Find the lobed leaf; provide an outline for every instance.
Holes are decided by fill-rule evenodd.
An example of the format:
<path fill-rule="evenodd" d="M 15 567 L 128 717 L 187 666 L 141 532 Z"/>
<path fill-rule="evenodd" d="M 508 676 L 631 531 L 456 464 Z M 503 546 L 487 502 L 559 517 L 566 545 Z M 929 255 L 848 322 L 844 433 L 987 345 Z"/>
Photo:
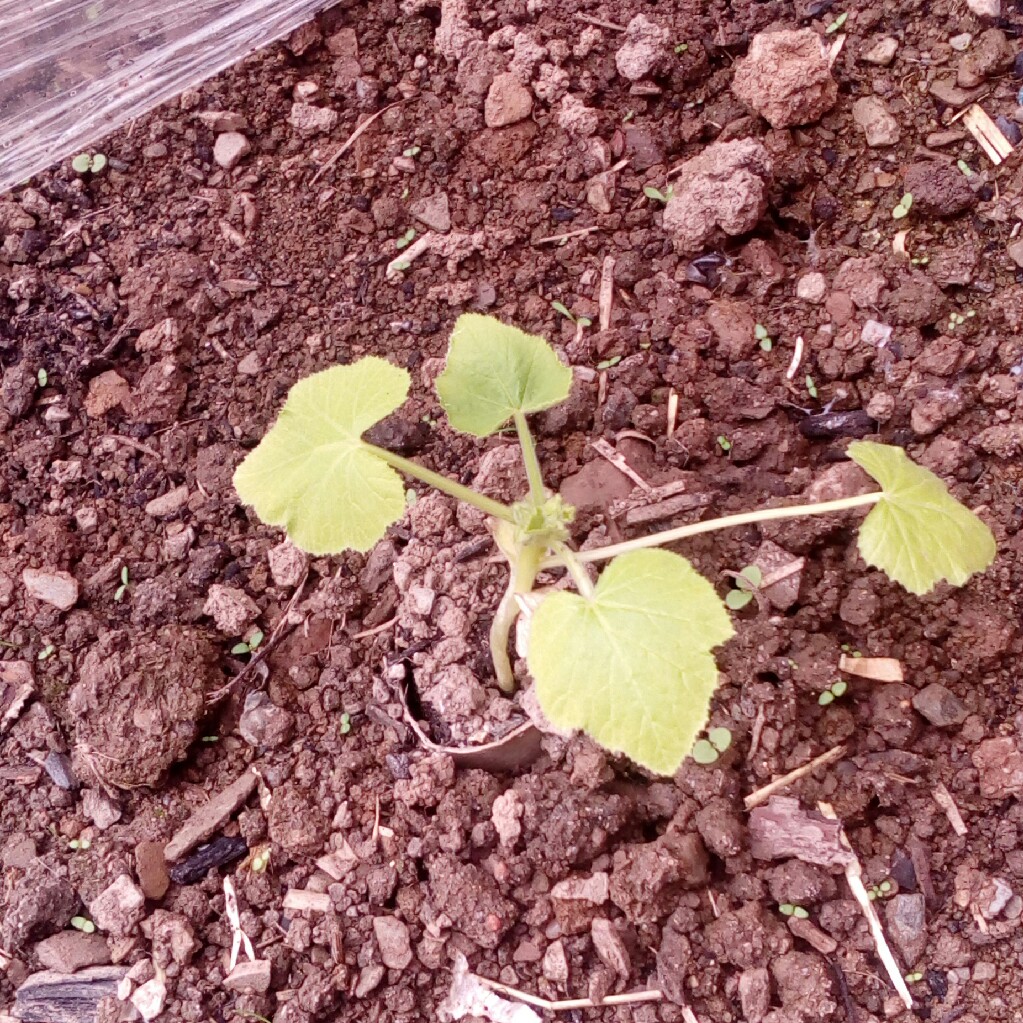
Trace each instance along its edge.
<path fill-rule="evenodd" d="M 408 395 L 409 373 L 376 357 L 366 357 L 351 365 L 335 366 L 299 381 L 291 389 L 275 425 L 236 470 L 233 483 L 242 501 L 252 506 L 265 524 L 283 526 L 294 545 L 317 556 L 349 549 L 368 551 L 383 535 L 388 526 L 402 517 L 406 506 L 403 480 L 362 442 L 360 434 L 398 408 Z"/>
<path fill-rule="evenodd" d="M 662 550 L 639 550 L 619 556 L 603 571 L 591 599 L 567 591 L 548 595 L 533 614 L 527 659 L 541 707 L 550 720 L 559 727 L 582 729 L 604 747 L 623 753 L 654 772 L 674 774 L 707 721 L 710 698 L 717 684 L 717 669 L 710 650 L 734 635 L 730 619 L 714 588 L 681 556 Z"/>
<path fill-rule="evenodd" d="M 973 574 L 985 570 L 992 562 L 996 553 L 996 544 L 990 528 L 976 515 L 953 498 L 943 483 L 934 473 L 912 462 L 901 448 L 867 441 L 855 441 L 848 446 L 848 455 L 882 486 L 883 495 L 860 526 L 858 544 L 861 555 L 867 563 L 880 569 L 917 596 L 929 592 L 943 579 L 960 586 Z"/>
<path fill-rule="evenodd" d="M 514 414 L 541 411 L 565 400 L 571 387 L 572 373 L 543 338 L 523 332 L 492 317 L 469 313 L 458 317 L 452 334 L 445 368 L 436 381 L 439 397 L 451 423 L 458 430 L 480 437 L 488 436 L 504 425 Z"/>

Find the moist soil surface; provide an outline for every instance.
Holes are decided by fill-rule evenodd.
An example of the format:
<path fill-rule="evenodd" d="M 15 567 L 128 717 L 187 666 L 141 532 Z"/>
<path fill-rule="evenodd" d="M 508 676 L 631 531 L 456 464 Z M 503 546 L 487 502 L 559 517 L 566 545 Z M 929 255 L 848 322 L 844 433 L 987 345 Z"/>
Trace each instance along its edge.
<path fill-rule="evenodd" d="M 80 177 L 65 163 L 0 200 L 0 744 L 0 1013 L 55 1020 L 52 969 L 79 973 L 80 1019 L 132 1018 L 112 992 L 119 981 L 148 1019 L 237 1021 L 436 1020 L 460 954 L 474 973 L 551 1000 L 657 989 L 662 1000 L 562 1011 L 561 1019 L 775 1023 L 1023 1020 L 1023 716 L 1020 712 L 1022 303 L 1020 229 L 1023 176 L 1016 154 L 995 167 L 956 114 L 975 100 L 1017 140 L 1016 5 L 992 22 L 956 2 L 582 2 L 382 3 L 337 6 L 317 22 L 101 142 L 108 169 Z M 498 773 L 421 743 L 402 704 L 438 746 L 499 738 L 525 720 L 519 703 L 495 695 L 484 638 L 505 579 L 481 517 L 425 492 L 370 554 L 307 559 L 237 501 L 231 472 L 268 428 L 292 383 L 310 372 L 372 352 L 412 371 L 412 398 L 372 439 L 505 499 L 523 486 L 511 437 L 475 441 L 447 430 L 432 386 L 456 315 L 481 310 L 549 338 L 577 372 L 570 402 L 536 419 L 547 482 L 578 507 L 573 540 L 588 544 L 766 504 L 831 498 L 863 486 L 843 450 L 853 435 L 903 446 L 993 527 L 1000 550 L 994 566 L 965 585 L 914 598 L 861 561 L 852 515 L 733 529 L 679 547 L 726 594 L 736 571 L 755 562 L 776 580 L 737 614 L 710 720 L 734 738 L 718 762 L 655 779 L 581 737 L 545 735 L 535 758 Z M 836 758 L 786 788 L 808 811 L 825 801 L 843 823 L 914 999 L 912 1012 L 898 999 L 840 869 L 753 854 L 745 796 L 838 745 Z M 808 28 L 822 39 L 788 47 L 790 66 L 757 77 L 743 62 L 757 33 Z M 231 975 L 227 879 L 258 962 Z M 903 676 L 874 680 L 839 670 L 840 659 L 892 658 Z M 713 143 L 741 141 L 730 160 L 678 170 Z M 849 687 L 827 706 L 818 697 L 839 678 Z"/>

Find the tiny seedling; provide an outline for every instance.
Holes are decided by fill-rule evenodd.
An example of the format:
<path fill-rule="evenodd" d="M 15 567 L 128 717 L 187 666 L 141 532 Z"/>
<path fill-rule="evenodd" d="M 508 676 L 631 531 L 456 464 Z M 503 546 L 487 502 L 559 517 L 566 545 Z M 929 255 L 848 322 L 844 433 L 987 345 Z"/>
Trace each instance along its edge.
<path fill-rule="evenodd" d="M 264 636 L 263 632 L 257 629 L 251 633 L 247 640 L 243 640 L 234 645 L 230 650 L 233 655 L 253 654 L 263 642 Z"/>
<path fill-rule="evenodd" d="M 127 566 L 122 566 L 120 574 L 120 583 L 114 595 L 114 601 L 120 603 L 128 593 L 130 580 L 129 575 L 129 570 Z"/>
<path fill-rule="evenodd" d="M 965 160 L 959 159 L 957 162 L 957 168 L 968 178 L 975 176 L 973 171 Z"/>
<path fill-rule="evenodd" d="M 37 654 L 37 660 L 42 662 L 47 660 L 55 654 L 57 648 L 52 644 L 48 644 Z"/>
<path fill-rule="evenodd" d="M 96 926 L 92 920 L 85 916 L 76 916 L 71 918 L 70 925 L 74 928 L 86 934 L 91 934 L 95 932 Z"/>
<path fill-rule="evenodd" d="M 342 735 L 346 735 L 350 733 L 352 728 L 351 721 L 351 714 L 344 712 L 340 715 L 339 724 L 339 730 Z"/>
<path fill-rule="evenodd" d="M 904 978 L 907 983 L 918 983 L 924 979 L 924 973 L 915 971 L 905 974 Z"/>
<path fill-rule="evenodd" d="M 859 658 L 863 657 L 863 652 L 855 648 L 849 643 L 841 644 L 841 651 L 851 657 L 855 658 Z"/>
<path fill-rule="evenodd" d="M 872 901 L 881 900 L 893 893 L 893 886 L 892 882 L 888 880 L 884 880 L 879 884 L 871 886 L 868 890 L 868 898 Z"/>
<path fill-rule="evenodd" d="M 805 386 L 807 391 L 811 398 L 816 399 L 818 398 L 818 390 L 814 378 L 810 375 L 806 375 L 805 380 Z"/>
<path fill-rule="evenodd" d="M 643 187 L 643 192 L 646 197 L 662 204 L 666 205 L 673 196 L 673 189 L 670 185 L 663 191 L 653 186 L 648 185 Z"/>
<path fill-rule="evenodd" d="M 724 453 L 728 453 L 732 447 L 732 443 L 726 435 L 720 435 L 716 438 L 716 442 L 719 447 Z"/>
<path fill-rule="evenodd" d="M 918 266 L 925 266 L 929 264 L 930 258 L 926 253 L 910 258 L 911 265 Z"/>
<path fill-rule="evenodd" d="M 693 745 L 691 756 L 696 763 L 703 765 L 713 764 L 730 746 L 732 742 L 732 734 L 730 730 L 724 727 L 717 727 L 709 730 L 706 739 L 697 740 Z"/>
<path fill-rule="evenodd" d="M 913 197 L 911 193 L 905 193 L 900 200 L 892 210 L 892 218 L 898 220 L 903 219 L 908 216 L 913 203 Z"/>
<path fill-rule="evenodd" d="M 680 43 L 675 45 L 674 52 L 677 56 L 688 52 L 689 48 L 689 43 Z"/>
<path fill-rule="evenodd" d="M 268 844 L 260 847 L 253 852 L 249 862 L 250 868 L 254 873 L 262 873 L 266 871 L 269 865 L 271 854 L 271 848 Z"/>
<path fill-rule="evenodd" d="M 205 735 L 201 737 L 201 742 L 208 745 L 217 744 L 220 740 L 220 736 L 211 734 L 209 735 Z"/>
<path fill-rule="evenodd" d="M 827 706 L 833 703 L 837 699 L 842 697 L 847 691 L 848 687 L 848 683 L 843 680 L 836 680 L 825 690 L 818 696 L 818 702 L 820 706 Z"/>
<path fill-rule="evenodd" d="M 409 158 L 413 158 L 419 155 L 421 151 L 421 147 L 418 145 L 414 145 L 407 148 L 403 151 L 403 156 Z"/>
<path fill-rule="evenodd" d="M 725 604 L 732 610 L 740 610 L 748 605 L 758 594 L 763 581 L 763 575 L 761 569 L 755 565 L 745 566 L 739 573 L 730 573 L 735 585 L 725 596 Z"/>
<path fill-rule="evenodd" d="M 800 905 L 791 903 L 784 903 L 779 905 L 779 911 L 782 915 L 799 919 L 807 919 L 809 915 L 808 911 Z"/>
<path fill-rule="evenodd" d="M 577 316 L 570 311 L 564 304 L 559 301 L 552 301 L 551 306 L 554 310 L 574 324 L 581 327 L 587 327 L 591 325 L 592 320 L 584 316 Z"/>
<path fill-rule="evenodd" d="M 417 233 L 415 228 L 410 227 L 404 234 L 395 241 L 396 248 L 400 250 L 406 248 L 415 238 Z"/>
<path fill-rule="evenodd" d="M 100 153 L 96 154 L 80 153 L 73 158 L 72 163 L 72 168 L 78 175 L 84 175 L 89 173 L 98 174 L 106 168 L 108 161 L 105 155 Z"/>
<path fill-rule="evenodd" d="M 83 851 L 88 850 L 91 846 L 91 841 L 87 838 L 81 838 L 77 839 L 73 839 L 68 842 L 68 848 L 74 851 Z"/>
<path fill-rule="evenodd" d="M 601 371 L 612 368 L 622 361 L 622 356 L 616 355 L 603 360 L 597 363 L 596 368 Z"/>
<path fill-rule="evenodd" d="M 754 337 L 759 343 L 760 348 L 766 352 L 770 352 L 773 347 L 773 341 L 764 325 L 758 323 L 755 327 L 754 332 Z"/>
<path fill-rule="evenodd" d="M 901 448 L 868 441 L 850 442 L 846 454 L 880 485 L 878 490 L 818 503 L 769 507 L 693 523 L 583 551 L 574 550 L 569 527 L 576 511 L 546 486 L 527 416 L 563 403 L 569 395 L 573 373 L 546 341 L 484 315 L 469 313 L 458 318 L 436 389 L 452 428 L 477 438 L 491 437 L 512 423 L 518 438 L 529 490 L 518 500 L 505 504 L 363 438 L 363 434 L 406 402 L 411 374 L 375 355 L 318 372 L 294 384 L 274 425 L 234 473 L 237 494 L 266 524 L 283 526 L 294 545 L 318 557 L 348 550 L 368 552 L 407 511 L 405 475 L 482 511 L 509 570 L 507 587 L 495 611 L 488 636 L 496 681 L 508 693 L 517 684 L 509 653 L 510 634 L 521 612 L 529 621 L 525 658 L 540 707 L 555 727 L 583 730 L 606 749 L 623 753 L 655 773 L 674 774 L 705 726 L 719 675 L 712 651 L 735 634 L 728 609 L 711 584 L 683 556 L 660 548 L 702 533 L 773 520 L 869 509 L 859 528 L 858 549 L 865 562 L 915 594 L 927 593 L 943 580 L 959 586 L 991 564 L 997 550 L 992 532 L 981 519 L 954 499 L 938 476 L 912 462 Z M 565 572 L 574 589 L 534 588 L 541 573 Z M 590 566 L 606 560 L 608 566 L 594 579 Z"/>
<path fill-rule="evenodd" d="M 844 26 L 847 21 L 849 16 L 848 12 L 843 12 L 837 16 L 835 20 L 826 27 L 825 33 L 829 35 L 836 33 Z"/>
<path fill-rule="evenodd" d="M 961 326 L 970 319 L 976 316 L 976 310 L 972 309 L 968 309 L 965 313 L 954 312 L 950 313 L 948 324 L 948 328 L 949 332 L 954 332 L 956 328 Z"/>
<path fill-rule="evenodd" d="M 37 370 L 37 382 L 40 389 L 45 388 L 48 384 L 48 372 L 44 367 Z"/>

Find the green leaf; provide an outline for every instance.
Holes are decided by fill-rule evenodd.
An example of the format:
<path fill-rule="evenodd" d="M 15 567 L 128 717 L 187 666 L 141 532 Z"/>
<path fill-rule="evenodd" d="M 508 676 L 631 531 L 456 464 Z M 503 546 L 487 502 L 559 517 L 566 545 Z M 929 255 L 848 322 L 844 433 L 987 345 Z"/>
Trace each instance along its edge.
<path fill-rule="evenodd" d="M 843 680 L 837 680 L 830 688 L 830 692 L 837 698 L 843 696 L 846 692 L 848 688 L 847 682 Z"/>
<path fill-rule="evenodd" d="M 694 745 L 691 754 L 693 761 L 702 765 L 708 765 L 717 761 L 719 757 L 719 751 L 706 739 L 699 739 Z"/>
<path fill-rule="evenodd" d="M 718 727 L 708 730 L 708 740 L 715 749 L 721 753 L 725 752 L 731 745 L 732 741 L 732 734 L 730 730 L 724 727 Z"/>
<path fill-rule="evenodd" d="M 552 301 L 551 304 L 552 309 L 564 317 L 574 321 L 574 317 L 570 310 L 565 305 L 559 301 Z"/>
<path fill-rule="evenodd" d="M 250 647 L 248 643 L 242 641 L 237 643 L 231 648 L 230 653 L 235 656 L 250 653 Z"/>
<path fill-rule="evenodd" d="M 667 201 L 663 192 L 659 189 L 653 186 L 648 185 L 643 187 L 643 193 L 647 198 L 664 203 Z"/>
<path fill-rule="evenodd" d="M 718 672 L 710 650 L 733 635 L 732 623 L 711 584 L 682 557 L 663 550 L 639 550 L 619 556 L 603 572 L 590 599 L 567 591 L 548 595 L 533 614 L 528 661 L 543 712 L 558 727 L 582 729 L 605 748 L 622 752 L 652 771 L 671 775 L 689 753 L 707 718 L 710 698 L 717 684 Z"/>
<path fill-rule="evenodd" d="M 901 448 L 865 441 L 855 441 L 848 446 L 848 455 L 882 486 L 883 495 L 860 526 L 858 543 L 860 554 L 868 564 L 881 569 L 892 579 L 916 595 L 927 593 L 944 579 L 957 586 L 964 584 L 972 574 L 985 570 L 995 558 L 996 546 L 992 532 L 982 520 L 952 497 L 942 481 L 930 471 L 912 462 Z"/>
<path fill-rule="evenodd" d="M 92 165 L 92 160 L 89 154 L 85 153 L 77 154 L 73 159 L 71 166 L 74 171 L 79 174 L 84 174 L 88 172 Z"/>
<path fill-rule="evenodd" d="M 741 587 L 744 582 L 755 588 L 760 587 L 763 581 L 763 574 L 761 569 L 756 565 L 749 565 L 742 569 L 739 580 L 736 580 Z"/>
<path fill-rule="evenodd" d="M 459 317 L 453 330 L 445 369 L 435 382 L 441 402 L 453 427 L 480 438 L 494 433 L 517 413 L 530 413 L 548 408 L 565 400 L 571 387 L 572 373 L 543 338 L 525 333 L 494 318 L 468 312 Z"/>
<path fill-rule="evenodd" d="M 754 334 L 754 338 L 758 340 L 763 340 L 769 337 L 768 331 L 764 325 L 758 323 L 755 325 Z"/>
<path fill-rule="evenodd" d="M 818 696 L 818 702 L 820 706 L 827 706 L 833 703 L 835 699 L 835 694 L 830 690 L 825 690 Z"/>
<path fill-rule="evenodd" d="M 753 595 L 749 590 L 731 589 L 726 594 L 724 602 L 729 609 L 737 611 L 742 609 L 748 605 L 753 599 Z"/>
<path fill-rule="evenodd" d="M 315 556 L 349 549 L 367 551 L 382 537 L 386 529 L 405 513 L 404 487 L 401 478 L 360 440 L 361 434 L 403 404 L 409 388 L 409 373 L 376 357 L 367 357 L 351 365 L 333 367 L 295 383 L 274 426 L 235 471 L 234 485 L 243 502 L 252 506 L 264 523 L 284 527 L 293 544 Z"/>

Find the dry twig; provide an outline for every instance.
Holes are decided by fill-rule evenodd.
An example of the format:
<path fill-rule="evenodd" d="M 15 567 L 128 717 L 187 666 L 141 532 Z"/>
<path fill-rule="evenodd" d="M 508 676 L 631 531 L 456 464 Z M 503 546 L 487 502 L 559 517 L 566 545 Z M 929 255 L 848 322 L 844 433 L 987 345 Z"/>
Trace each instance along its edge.
<path fill-rule="evenodd" d="M 837 745 L 804 765 L 776 779 L 765 786 L 749 794 L 744 801 L 745 808 L 749 810 L 765 802 L 773 795 L 810 773 L 818 767 L 835 762 L 847 753 L 847 748 L 843 745 Z"/>
<path fill-rule="evenodd" d="M 573 238 L 584 236 L 599 230 L 599 226 L 595 225 L 563 233 L 546 236 L 533 243 L 535 245 L 541 245 L 555 242 L 559 243 L 567 241 Z"/>
<path fill-rule="evenodd" d="M 315 184 L 324 173 L 337 162 L 340 158 L 374 122 L 386 112 L 404 103 L 404 98 L 388 105 L 369 117 L 366 121 L 359 125 L 333 156 L 327 159 L 316 172 L 311 180 L 310 185 Z"/>
<path fill-rule="evenodd" d="M 955 833 L 961 837 L 966 835 L 968 830 L 961 814 L 951 794 L 943 783 L 938 782 L 932 791 L 932 797 L 945 813 Z"/>
<path fill-rule="evenodd" d="M 551 1011 L 564 1011 L 582 1008 L 593 1008 L 605 1005 L 617 1005 L 661 1001 L 664 995 L 660 990 L 652 989 L 628 993 L 607 995 L 601 1002 L 597 1003 L 588 998 L 568 999 L 553 1001 L 518 990 L 502 983 L 477 975 L 476 978 L 480 984 L 490 989 L 512 997 L 533 1006 Z"/>

